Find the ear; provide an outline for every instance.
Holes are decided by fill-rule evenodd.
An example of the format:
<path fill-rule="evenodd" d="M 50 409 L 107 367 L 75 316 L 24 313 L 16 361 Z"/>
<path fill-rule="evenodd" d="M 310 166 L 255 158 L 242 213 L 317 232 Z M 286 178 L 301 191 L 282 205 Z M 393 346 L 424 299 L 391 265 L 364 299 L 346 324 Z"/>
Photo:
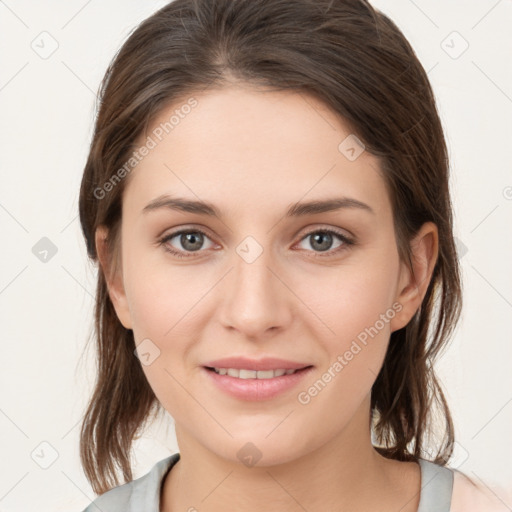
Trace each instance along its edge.
<path fill-rule="evenodd" d="M 402 308 L 390 322 L 391 333 L 406 326 L 420 307 L 431 280 L 432 275 L 438 256 L 438 233 L 437 226 L 431 222 L 426 222 L 420 229 L 410 243 L 411 251 L 412 271 L 406 263 L 402 261 L 399 279 L 396 300 Z"/>
<path fill-rule="evenodd" d="M 108 244 L 108 229 L 104 226 L 98 226 L 95 233 L 95 241 L 98 258 L 106 280 L 109 295 L 118 317 L 123 326 L 127 329 L 132 329 L 131 315 L 129 310 L 128 303 L 124 287 L 121 265 L 117 265 L 113 260 L 116 256 L 110 252 Z"/>

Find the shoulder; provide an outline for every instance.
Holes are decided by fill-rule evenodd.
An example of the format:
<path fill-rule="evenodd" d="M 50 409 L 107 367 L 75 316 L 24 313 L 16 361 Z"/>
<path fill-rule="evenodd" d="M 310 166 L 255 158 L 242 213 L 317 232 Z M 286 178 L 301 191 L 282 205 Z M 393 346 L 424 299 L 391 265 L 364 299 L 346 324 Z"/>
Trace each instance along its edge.
<path fill-rule="evenodd" d="M 172 466 L 180 459 L 180 453 L 176 453 L 156 463 L 149 472 L 134 480 L 113 488 L 97 497 L 83 512 L 119 512 L 127 512 L 144 508 L 159 510 L 159 502 L 160 486 L 164 477 Z"/>
<path fill-rule="evenodd" d="M 463 473 L 454 469 L 453 491 L 450 512 L 509 512 L 512 501 L 512 489 L 507 489 L 496 487 L 492 488 L 488 486 L 476 481 Z"/>
<path fill-rule="evenodd" d="M 140 479 L 130 482 L 124 484 L 113 488 L 96 498 L 83 512 L 96 512 L 100 510 L 103 512 L 117 512 L 126 511 L 131 498 L 134 486 Z"/>

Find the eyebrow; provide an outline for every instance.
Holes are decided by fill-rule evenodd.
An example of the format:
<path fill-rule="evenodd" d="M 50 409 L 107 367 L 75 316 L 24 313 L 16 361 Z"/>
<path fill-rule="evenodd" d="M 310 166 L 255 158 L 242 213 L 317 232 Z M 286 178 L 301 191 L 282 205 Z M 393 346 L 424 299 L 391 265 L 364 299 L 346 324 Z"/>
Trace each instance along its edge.
<path fill-rule="evenodd" d="M 346 209 L 357 208 L 375 215 L 374 210 L 367 204 L 355 199 L 346 197 L 341 197 L 322 200 L 315 200 L 307 202 L 298 202 L 291 205 L 285 213 L 285 217 L 297 217 L 317 214 Z M 213 204 L 203 201 L 186 199 L 167 195 L 161 195 L 153 200 L 144 207 L 142 211 L 143 214 L 162 209 L 182 211 L 192 213 L 214 217 L 220 219 L 222 216 L 220 212 Z"/>

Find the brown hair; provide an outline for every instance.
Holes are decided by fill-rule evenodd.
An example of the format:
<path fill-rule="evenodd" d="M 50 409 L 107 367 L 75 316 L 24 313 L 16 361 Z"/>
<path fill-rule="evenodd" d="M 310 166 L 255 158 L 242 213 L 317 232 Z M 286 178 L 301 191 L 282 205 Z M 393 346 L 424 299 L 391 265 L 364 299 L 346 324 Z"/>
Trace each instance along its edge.
<path fill-rule="evenodd" d="M 349 124 L 370 153 L 378 156 L 392 202 L 400 258 L 410 263 L 409 242 L 425 221 L 433 221 L 439 229 L 439 254 L 423 303 L 407 326 L 392 333 L 384 364 L 372 388 L 371 407 L 375 447 L 382 455 L 399 460 L 412 460 L 426 455 L 427 435 L 439 433 L 434 461 L 445 465 L 452 453 L 454 434 L 450 412 L 432 365 L 450 337 L 462 309 L 459 267 L 452 230 L 452 210 L 449 193 L 447 149 L 433 94 L 426 74 L 409 43 L 394 23 L 364 0 L 174 0 L 137 26 L 111 63 L 100 87 L 100 102 L 91 146 L 82 179 L 79 202 L 80 219 L 89 257 L 96 262 L 95 229 L 102 224 L 108 228 L 108 248 L 114 270 L 119 254 L 122 195 L 127 179 L 120 179 L 107 192 L 102 188 L 128 160 L 138 138 L 163 108 L 195 91 L 226 86 L 236 80 L 277 90 L 301 91 L 316 96 Z M 95 324 L 98 368 L 97 381 L 82 423 L 79 454 L 87 477 L 97 494 L 119 484 L 115 468 L 121 468 L 125 481 L 132 480 L 130 452 L 133 440 L 154 410 L 162 410 L 134 354 L 134 333 L 121 325 L 109 297 L 105 275 L 99 268 L 95 309 Z M 443 425 L 435 425 L 434 408 L 438 408 Z"/>

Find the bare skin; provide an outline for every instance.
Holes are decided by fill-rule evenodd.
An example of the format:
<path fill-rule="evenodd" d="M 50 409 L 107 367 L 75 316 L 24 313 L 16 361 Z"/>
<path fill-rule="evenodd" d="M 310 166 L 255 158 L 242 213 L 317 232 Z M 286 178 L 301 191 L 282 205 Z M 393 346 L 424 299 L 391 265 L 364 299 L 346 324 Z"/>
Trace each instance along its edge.
<path fill-rule="evenodd" d="M 419 464 L 386 460 L 372 447 L 369 424 L 371 388 L 384 360 L 390 334 L 406 325 L 420 306 L 437 257 L 438 239 L 436 226 L 427 222 L 412 242 L 414 273 L 398 257 L 391 206 L 377 158 L 365 151 L 352 162 L 337 146 L 352 133 L 349 127 L 319 101 L 304 94 L 262 91 L 241 84 L 193 95 L 199 104 L 133 169 L 123 197 L 122 252 L 120 271 L 108 277 L 110 296 L 122 324 L 133 331 L 137 345 L 148 338 L 160 354 L 143 369 L 156 396 L 174 420 L 181 458 L 163 482 L 160 512 L 243 510 L 247 512 L 266 510 L 294 511 L 417 512 L 420 492 Z M 314 366 L 311 374 L 295 388 L 265 401 L 240 400 L 212 386 L 203 366 L 207 361 L 228 356 L 244 356 L 257 359 L 270 355 Z M 163 194 L 211 203 L 222 212 L 222 218 L 162 208 L 143 213 L 144 206 Z M 286 218 L 286 211 L 293 203 L 342 197 L 357 200 L 370 208 L 349 206 L 326 212 Z M 339 372 L 332 372 L 333 364 L 367 328 L 378 325 L 378 331 Z M 159 245 L 159 240 L 183 228 L 204 230 L 207 236 L 194 242 L 198 251 L 183 246 L 180 234 Z M 334 234 L 329 249 L 319 250 L 312 235 L 332 228 L 355 243 L 348 244 Z M 245 466 L 236 453 L 250 441 L 262 455 L 255 466 Z M 236 249 L 250 235 L 262 252 L 249 264 Z M 298 392 L 305 392 L 331 368 L 331 380 L 306 403 L 299 401 Z M 103 243 L 106 232 L 100 227 L 95 235 L 103 268 L 107 271 L 108 256 Z M 169 119 L 178 103 L 160 113 L 153 125 Z M 166 251 L 165 246 L 186 256 L 181 258 Z"/>

